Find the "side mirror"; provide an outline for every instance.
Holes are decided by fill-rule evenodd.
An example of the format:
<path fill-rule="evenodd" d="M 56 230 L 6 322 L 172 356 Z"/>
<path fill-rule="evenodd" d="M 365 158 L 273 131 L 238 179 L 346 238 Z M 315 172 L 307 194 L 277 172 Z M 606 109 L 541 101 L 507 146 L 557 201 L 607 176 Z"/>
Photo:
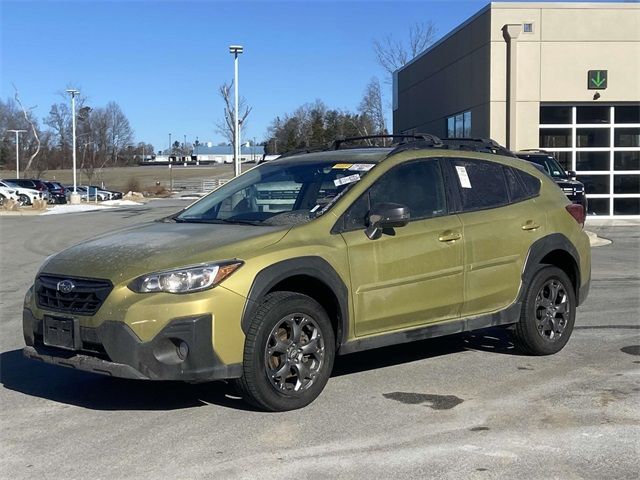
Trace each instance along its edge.
<path fill-rule="evenodd" d="M 384 230 L 392 228 L 402 227 L 407 225 L 410 219 L 410 212 L 408 207 L 402 204 L 390 203 L 380 203 L 373 205 L 368 216 L 368 228 L 364 231 L 368 238 L 372 240 L 380 238 Z"/>
<path fill-rule="evenodd" d="M 566 172 L 570 178 L 574 180 L 576 179 L 577 175 L 576 171 L 570 170 Z"/>

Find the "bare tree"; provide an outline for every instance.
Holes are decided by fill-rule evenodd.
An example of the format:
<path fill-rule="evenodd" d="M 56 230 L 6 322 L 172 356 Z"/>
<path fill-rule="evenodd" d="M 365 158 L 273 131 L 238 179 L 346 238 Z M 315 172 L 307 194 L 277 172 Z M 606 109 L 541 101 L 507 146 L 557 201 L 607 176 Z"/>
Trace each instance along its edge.
<path fill-rule="evenodd" d="M 366 88 L 358 109 L 360 115 L 364 119 L 358 124 L 362 127 L 372 129 L 367 133 L 362 133 L 365 135 L 382 135 L 387 134 L 386 122 L 384 113 L 381 86 L 378 77 L 372 77 Z M 383 145 L 387 143 L 383 141 Z"/>
<path fill-rule="evenodd" d="M 374 52 L 378 63 L 384 70 L 390 74 L 406 64 L 426 49 L 434 41 L 437 31 L 435 25 L 430 21 L 424 22 L 417 22 L 409 28 L 409 38 L 405 40 L 399 40 L 390 34 L 380 39 L 374 39 L 373 44 Z"/>
<path fill-rule="evenodd" d="M 30 171 L 34 160 L 40 152 L 41 144 L 36 123 L 33 119 L 31 112 L 27 113 L 27 111 L 23 105 L 19 97 L 19 92 L 15 85 L 13 85 L 15 92 L 14 98 L 16 102 L 20 106 L 25 120 L 29 125 L 31 129 L 36 142 L 36 149 L 31 155 L 29 159 L 25 168 L 25 171 Z M 46 171 L 46 167 L 44 165 L 39 165 L 38 169 L 39 175 L 45 171 Z M 36 108 L 36 106 L 30 108 L 31 111 Z"/>
<path fill-rule="evenodd" d="M 233 146 L 235 151 L 235 103 L 232 96 L 233 81 L 229 83 L 224 83 L 219 87 L 218 92 L 224 103 L 224 119 L 217 122 L 216 127 L 216 131 L 222 135 Z M 242 96 L 239 100 L 238 110 L 239 108 L 238 118 L 240 133 L 245 133 L 246 127 L 246 119 L 253 108 L 247 106 L 245 98 Z"/>

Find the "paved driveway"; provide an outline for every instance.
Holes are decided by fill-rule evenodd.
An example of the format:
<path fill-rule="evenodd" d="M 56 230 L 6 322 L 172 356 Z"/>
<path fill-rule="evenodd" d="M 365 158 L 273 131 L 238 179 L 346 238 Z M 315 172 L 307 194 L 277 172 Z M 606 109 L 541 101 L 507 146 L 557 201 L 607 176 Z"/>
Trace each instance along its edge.
<path fill-rule="evenodd" d="M 2 478 L 75 479 L 176 478 L 180 479 L 269 478 L 472 478 L 638 479 L 640 468 L 640 320 L 640 232 L 637 226 L 596 229 L 600 235 L 613 240 L 613 245 L 593 249 L 593 280 L 590 298 L 579 311 L 576 330 L 566 349 L 552 357 L 529 357 L 516 354 L 501 330 L 431 340 L 340 357 L 326 390 L 316 402 L 303 410 L 273 415 L 250 410 L 226 384 L 147 383 L 109 378 L 40 364 L 22 359 L 21 304 L 23 295 L 44 257 L 76 242 L 105 231 L 166 215 L 184 204 L 178 201 L 158 201 L 142 206 L 103 212 L 36 217 L 0 217 L 0 372 L 0 474 Z"/>

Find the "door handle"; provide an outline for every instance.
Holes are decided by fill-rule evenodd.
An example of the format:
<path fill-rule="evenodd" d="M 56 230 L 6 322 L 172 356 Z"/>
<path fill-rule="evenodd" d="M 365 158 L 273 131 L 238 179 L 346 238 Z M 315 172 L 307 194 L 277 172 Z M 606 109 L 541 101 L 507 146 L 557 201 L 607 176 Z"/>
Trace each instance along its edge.
<path fill-rule="evenodd" d="M 529 220 L 521 226 L 522 230 L 527 231 L 531 231 L 540 228 L 540 225 L 531 220 Z"/>
<path fill-rule="evenodd" d="M 442 232 L 438 238 L 439 242 L 452 242 L 458 240 L 462 238 L 461 234 L 457 232 L 453 232 L 449 230 L 448 231 Z"/>

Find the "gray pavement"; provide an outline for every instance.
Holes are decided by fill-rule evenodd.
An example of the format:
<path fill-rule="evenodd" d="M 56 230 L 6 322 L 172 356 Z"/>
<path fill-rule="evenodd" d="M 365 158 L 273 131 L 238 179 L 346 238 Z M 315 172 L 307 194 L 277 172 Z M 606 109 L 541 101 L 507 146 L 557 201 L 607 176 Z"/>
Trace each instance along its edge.
<path fill-rule="evenodd" d="M 0 478 L 79 479 L 177 478 L 182 479 L 271 478 L 337 478 L 602 479 L 640 478 L 640 229 L 636 226 L 589 225 L 589 229 L 614 243 L 593 249 L 593 279 L 590 296 L 578 313 L 576 330 L 566 349 L 552 357 L 529 357 L 516 354 L 502 331 L 493 330 L 425 341 L 340 357 L 331 380 L 320 398 L 304 410 L 275 414 L 252 411 L 223 383 L 196 385 L 126 381 L 58 368 L 22 359 L 21 300 L 45 256 L 99 233 L 169 214 L 186 202 L 170 200 L 101 212 L 38 217 L 0 217 L 0 415 Z"/>

